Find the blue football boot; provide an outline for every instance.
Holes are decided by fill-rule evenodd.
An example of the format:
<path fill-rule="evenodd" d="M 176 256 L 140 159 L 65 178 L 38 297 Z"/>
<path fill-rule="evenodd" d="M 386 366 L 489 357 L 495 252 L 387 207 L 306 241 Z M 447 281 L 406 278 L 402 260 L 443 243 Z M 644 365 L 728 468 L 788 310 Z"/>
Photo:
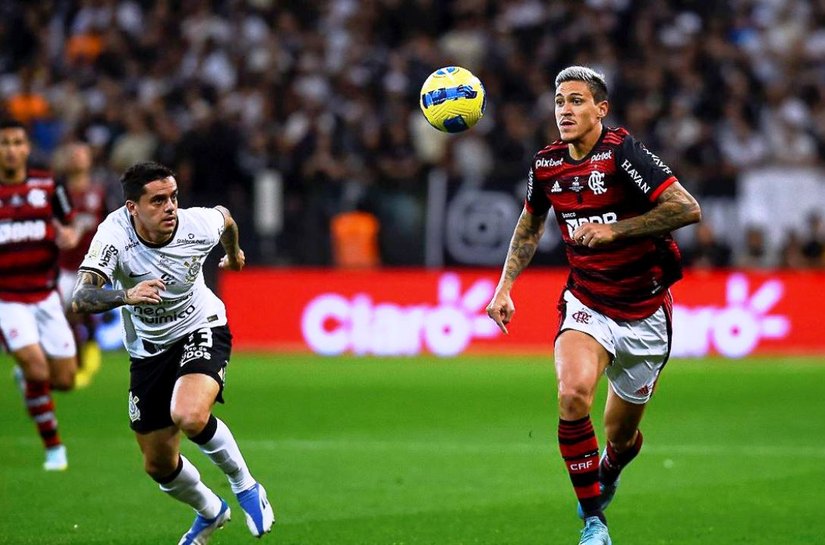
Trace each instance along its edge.
<path fill-rule="evenodd" d="M 607 526 L 596 516 L 585 518 L 585 526 L 581 533 L 581 537 L 579 545 L 612 545 Z"/>
<path fill-rule="evenodd" d="M 231 512 L 228 505 L 225 501 L 221 500 L 221 508 L 218 514 L 213 518 L 207 519 L 198 514 L 189 530 L 180 540 L 178 545 L 206 545 L 214 531 L 221 528 L 230 520 Z"/>
<path fill-rule="evenodd" d="M 267 501 L 266 491 L 260 483 L 256 483 L 254 486 L 236 495 L 239 503 L 246 515 L 246 522 L 249 529 L 253 536 L 260 537 L 265 533 L 270 532 L 275 521 L 274 513 L 271 504 Z"/>

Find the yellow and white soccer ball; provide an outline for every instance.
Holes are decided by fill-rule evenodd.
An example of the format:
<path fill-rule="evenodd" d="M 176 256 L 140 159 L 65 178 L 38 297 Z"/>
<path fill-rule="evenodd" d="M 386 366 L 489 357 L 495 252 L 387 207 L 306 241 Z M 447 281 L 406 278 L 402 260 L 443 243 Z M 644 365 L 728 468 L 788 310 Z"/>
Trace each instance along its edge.
<path fill-rule="evenodd" d="M 462 132 L 474 126 L 483 116 L 486 104 L 486 95 L 484 87 L 480 80 L 467 69 L 456 66 L 449 66 L 434 71 L 425 81 L 421 90 L 420 106 L 425 117 L 430 124 L 438 130 L 450 133 Z"/>

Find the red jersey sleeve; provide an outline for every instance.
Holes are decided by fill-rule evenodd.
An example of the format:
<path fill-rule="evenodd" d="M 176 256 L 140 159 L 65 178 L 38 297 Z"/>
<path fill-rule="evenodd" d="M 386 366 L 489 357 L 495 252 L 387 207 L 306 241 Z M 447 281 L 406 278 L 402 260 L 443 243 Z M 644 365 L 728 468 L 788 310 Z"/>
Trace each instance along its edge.
<path fill-rule="evenodd" d="M 531 214 L 537 216 L 542 216 L 548 213 L 551 204 L 541 187 L 536 187 L 534 172 L 534 168 L 532 165 L 528 173 L 528 179 L 527 190 L 525 200 L 525 209 Z M 535 157 L 533 163 L 535 165 Z"/>
<path fill-rule="evenodd" d="M 70 198 L 68 192 L 63 184 L 56 182 L 53 197 L 52 207 L 56 218 L 62 223 L 67 225 L 71 223 L 74 218 L 75 212 Z"/>

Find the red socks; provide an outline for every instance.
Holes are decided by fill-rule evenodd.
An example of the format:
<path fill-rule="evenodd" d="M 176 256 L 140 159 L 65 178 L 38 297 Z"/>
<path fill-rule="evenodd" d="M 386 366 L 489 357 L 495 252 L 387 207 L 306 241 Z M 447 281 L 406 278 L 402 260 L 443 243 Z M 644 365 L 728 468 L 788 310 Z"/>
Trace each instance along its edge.
<path fill-rule="evenodd" d="M 622 469 L 632 461 L 637 456 L 641 449 L 643 442 L 643 437 L 642 432 L 638 430 L 635 442 L 629 449 L 620 453 L 616 452 L 610 443 L 608 443 L 605 456 L 601 462 L 599 469 L 599 478 L 602 483 L 608 485 L 612 484 L 617 480 Z"/>
<path fill-rule="evenodd" d="M 589 415 L 581 419 L 573 421 L 559 420 L 558 437 L 561 452 L 577 497 L 586 516 L 597 516 L 604 521 L 604 516 L 600 509 L 599 464 L 599 453 L 597 440 Z"/>
<path fill-rule="evenodd" d="M 30 415 L 36 424 L 40 435 L 46 448 L 56 447 L 62 444 L 58 433 L 57 420 L 54 411 L 55 406 L 50 393 L 50 387 L 48 381 L 36 381 L 26 380 L 25 403 Z"/>

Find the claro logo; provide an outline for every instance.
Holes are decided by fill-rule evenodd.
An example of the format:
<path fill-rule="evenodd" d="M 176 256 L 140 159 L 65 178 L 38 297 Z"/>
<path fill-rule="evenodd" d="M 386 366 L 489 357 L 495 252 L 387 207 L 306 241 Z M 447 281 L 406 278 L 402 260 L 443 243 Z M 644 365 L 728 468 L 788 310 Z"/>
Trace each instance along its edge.
<path fill-rule="evenodd" d="M 673 310 L 674 332 L 673 357 L 696 357 L 708 355 L 713 350 L 724 356 L 736 358 L 743 357 L 751 353 L 762 339 L 783 339 L 790 333 L 791 323 L 787 316 L 770 314 L 771 310 L 784 296 L 784 286 L 781 280 L 770 278 L 749 295 L 750 287 L 746 275 L 734 274 L 728 278 L 726 289 L 726 307 L 705 306 L 687 307 L 675 305 Z"/>
<path fill-rule="evenodd" d="M 486 280 L 477 280 L 462 294 L 458 275 L 448 273 L 440 277 L 438 287 L 438 303 L 434 306 L 426 304 L 403 306 L 391 303 L 374 303 L 367 294 L 356 294 L 350 299 L 336 293 L 325 293 L 311 300 L 303 312 L 301 326 L 304 339 L 313 351 L 326 355 L 335 355 L 350 352 L 360 355 L 414 355 L 426 350 L 440 356 L 454 356 L 464 351 L 473 338 L 486 338 L 498 335 L 498 328 L 483 310 L 494 292 L 494 283 Z"/>

